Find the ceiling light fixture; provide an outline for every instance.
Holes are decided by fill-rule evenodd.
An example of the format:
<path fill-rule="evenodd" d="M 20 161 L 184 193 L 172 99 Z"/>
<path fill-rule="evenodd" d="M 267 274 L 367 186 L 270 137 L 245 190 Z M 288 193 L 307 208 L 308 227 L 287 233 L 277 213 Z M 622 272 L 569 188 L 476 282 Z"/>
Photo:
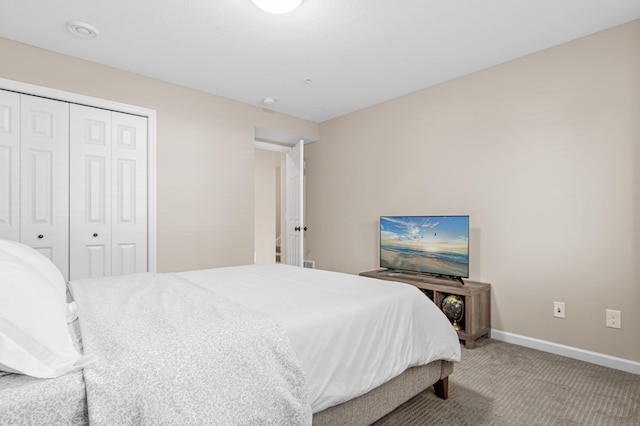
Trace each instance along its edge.
<path fill-rule="evenodd" d="M 94 38 L 98 37 L 99 33 L 97 28 L 87 23 L 79 21 L 67 21 L 66 24 L 67 29 L 73 34 L 81 38 Z"/>
<path fill-rule="evenodd" d="M 302 0 L 252 0 L 253 3 L 261 9 L 267 12 L 274 14 L 283 14 L 288 13 L 294 10 L 301 4 Z"/>
<path fill-rule="evenodd" d="M 277 100 L 272 97 L 265 97 L 262 102 L 265 105 L 270 106 L 275 104 Z"/>

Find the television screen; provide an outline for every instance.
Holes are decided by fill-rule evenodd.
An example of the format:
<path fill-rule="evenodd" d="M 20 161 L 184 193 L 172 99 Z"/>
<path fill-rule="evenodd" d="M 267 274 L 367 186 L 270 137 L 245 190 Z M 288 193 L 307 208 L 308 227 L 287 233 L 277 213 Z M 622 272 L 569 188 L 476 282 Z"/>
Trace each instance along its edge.
<path fill-rule="evenodd" d="M 469 216 L 381 216 L 380 221 L 380 266 L 384 268 L 433 274 L 438 275 L 467 278 L 469 274 Z"/>

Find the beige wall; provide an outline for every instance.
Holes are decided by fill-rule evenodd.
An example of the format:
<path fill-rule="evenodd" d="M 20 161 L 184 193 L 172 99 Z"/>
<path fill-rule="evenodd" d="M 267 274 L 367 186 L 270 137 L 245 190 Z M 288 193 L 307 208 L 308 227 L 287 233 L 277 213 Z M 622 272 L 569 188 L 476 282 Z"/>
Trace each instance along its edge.
<path fill-rule="evenodd" d="M 303 135 L 317 140 L 319 129 L 318 124 L 178 86 L 0 38 L 0 77 L 66 91 L 154 109 L 157 113 L 157 258 L 159 271 L 173 271 L 239 264 L 253 263 L 254 243 L 254 127 L 261 127 L 285 133 Z"/>
<path fill-rule="evenodd" d="M 379 215 L 470 214 L 471 223 L 471 279 L 492 283 L 492 328 L 640 362 L 640 176 L 640 20 L 627 24 L 320 124 L 321 140 L 307 148 L 307 259 L 314 259 L 318 268 L 355 273 L 378 268 Z M 622 330 L 605 328 L 605 308 L 622 310 Z M 552 316 L 553 301 L 566 302 L 566 319 L 557 319 Z"/>

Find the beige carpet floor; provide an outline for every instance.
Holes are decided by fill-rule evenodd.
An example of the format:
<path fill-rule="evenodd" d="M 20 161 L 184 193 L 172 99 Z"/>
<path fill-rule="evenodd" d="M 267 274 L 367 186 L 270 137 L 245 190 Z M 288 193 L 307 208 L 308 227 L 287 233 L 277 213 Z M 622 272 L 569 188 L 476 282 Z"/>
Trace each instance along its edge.
<path fill-rule="evenodd" d="M 431 387 L 410 400 L 393 412 L 376 422 L 375 426 L 405 425 L 409 426 L 438 425 L 640 425 L 640 376 L 564 357 L 489 339 L 480 339 L 475 349 L 462 348 L 462 361 L 456 365 L 449 381 L 449 398 L 445 400 L 437 399 Z"/>

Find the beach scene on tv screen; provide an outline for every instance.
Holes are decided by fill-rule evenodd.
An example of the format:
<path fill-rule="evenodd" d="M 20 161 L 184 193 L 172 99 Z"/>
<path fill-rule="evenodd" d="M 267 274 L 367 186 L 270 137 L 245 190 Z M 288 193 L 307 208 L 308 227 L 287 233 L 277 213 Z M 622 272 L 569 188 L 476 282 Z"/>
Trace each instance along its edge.
<path fill-rule="evenodd" d="M 381 217 L 380 222 L 381 231 L 380 244 L 380 265 L 385 268 L 423 272 L 435 274 L 464 277 L 468 277 L 468 216 L 413 216 L 401 217 Z"/>

